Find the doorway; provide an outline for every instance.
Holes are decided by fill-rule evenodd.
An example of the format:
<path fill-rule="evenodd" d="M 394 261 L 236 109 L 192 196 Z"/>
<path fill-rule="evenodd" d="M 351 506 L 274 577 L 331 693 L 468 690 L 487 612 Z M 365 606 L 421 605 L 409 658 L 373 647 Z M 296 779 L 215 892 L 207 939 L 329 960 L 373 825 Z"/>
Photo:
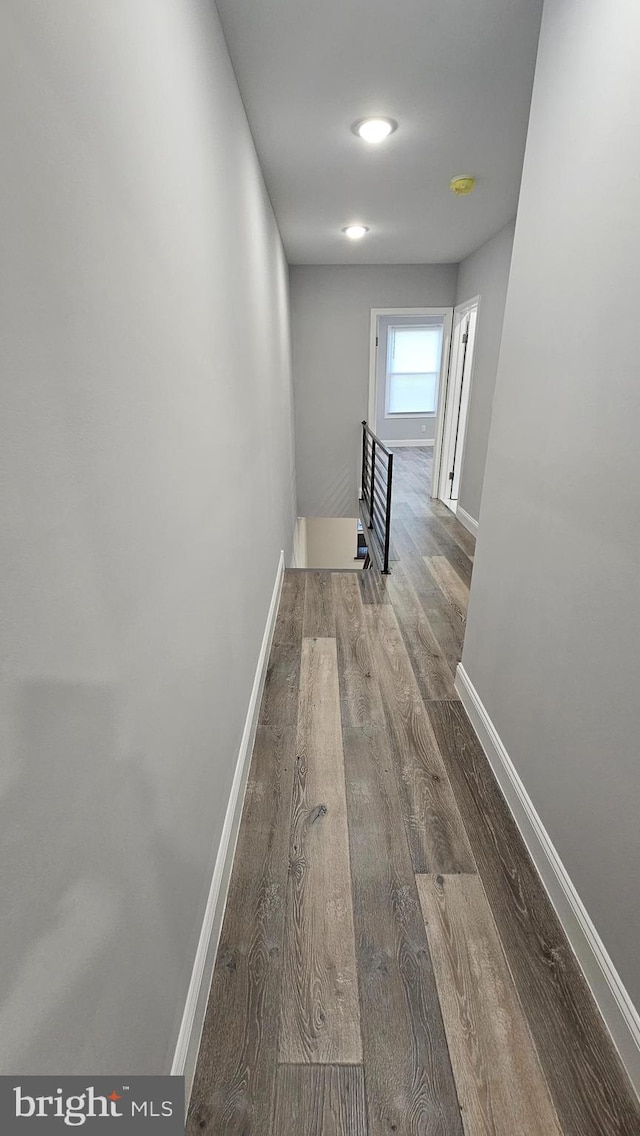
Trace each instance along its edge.
<path fill-rule="evenodd" d="M 479 296 L 454 308 L 449 371 L 446 384 L 444 388 L 436 440 L 434 463 L 433 496 L 438 497 L 456 514 L 457 508 L 472 378 Z"/>
<path fill-rule="evenodd" d="M 439 394 L 447 367 L 452 315 L 452 308 L 407 308 L 403 309 L 373 309 L 371 313 L 371 341 L 368 421 L 374 433 L 387 445 L 395 447 L 432 446 L 435 440 Z"/>

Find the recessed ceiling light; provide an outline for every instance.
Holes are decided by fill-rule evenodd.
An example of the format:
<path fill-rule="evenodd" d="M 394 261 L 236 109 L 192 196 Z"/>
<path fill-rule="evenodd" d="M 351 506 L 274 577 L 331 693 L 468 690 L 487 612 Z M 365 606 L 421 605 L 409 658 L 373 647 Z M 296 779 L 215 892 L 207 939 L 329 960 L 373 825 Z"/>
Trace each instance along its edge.
<path fill-rule="evenodd" d="M 351 239 L 354 240 L 360 239 L 365 236 L 369 229 L 365 226 L 356 224 L 345 227 L 342 231 Z"/>
<path fill-rule="evenodd" d="M 393 119 L 385 117 L 378 117 L 360 120 L 355 123 L 352 128 L 353 132 L 366 141 L 373 144 L 377 144 L 381 142 L 397 129 L 397 124 Z"/>

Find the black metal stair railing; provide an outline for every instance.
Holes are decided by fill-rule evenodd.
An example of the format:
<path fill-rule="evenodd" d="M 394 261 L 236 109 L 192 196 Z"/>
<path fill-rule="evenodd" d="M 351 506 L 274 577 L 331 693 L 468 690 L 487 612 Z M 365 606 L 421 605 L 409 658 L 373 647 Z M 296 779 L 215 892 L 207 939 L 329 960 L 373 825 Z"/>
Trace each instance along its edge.
<path fill-rule="evenodd" d="M 362 425 L 362 461 L 361 506 L 363 523 L 367 526 L 369 538 L 369 550 L 383 573 L 389 574 L 390 533 L 392 490 L 393 455 L 363 420 Z"/>

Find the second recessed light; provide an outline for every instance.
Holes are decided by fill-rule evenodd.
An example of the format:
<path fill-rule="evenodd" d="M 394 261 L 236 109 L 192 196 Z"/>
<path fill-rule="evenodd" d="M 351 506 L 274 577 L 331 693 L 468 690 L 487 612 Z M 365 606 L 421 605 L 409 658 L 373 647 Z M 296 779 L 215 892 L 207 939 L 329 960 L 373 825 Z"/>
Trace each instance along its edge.
<path fill-rule="evenodd" d="M 374 118 L 362 119 L 353 124 L 352 131 L 368 143 L 377 144 L 381 142 L 397 129 L 397 124 L 393 119 L 385 117 L 376 117 Z"/>
<path fill-rule="evenodd" d="M 356 224 L 345 227 L 343 230 L 346 236 L 353 240 L 358 240 L 365 236 L 369 230 L 367 226 L 366 226 Z"/>

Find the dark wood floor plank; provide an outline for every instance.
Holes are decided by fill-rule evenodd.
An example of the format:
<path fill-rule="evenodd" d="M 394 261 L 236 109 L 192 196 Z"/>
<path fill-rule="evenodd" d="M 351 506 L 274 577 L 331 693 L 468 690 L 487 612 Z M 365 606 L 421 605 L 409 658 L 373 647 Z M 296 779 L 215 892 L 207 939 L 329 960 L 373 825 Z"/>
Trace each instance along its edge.
<path fill-rule="evenodd" d="M 365 610 L 374 661 L 374 674 L 380 688 L 386 721 L 394 747 L 395 759 L 399 768 L 404 819 L 415 871 L 426 872 L 471 872 L 475 870 L 473 856 L 401 635 L 393 609 L 382 606 Z"/>
<path fill-rule="evenodd" d="M 427 619 L 433 634 L 453 675 L 461 658 L 464 638 L 464 627 L 446 599 L 423 558 L 417 552 L 404 554 L 400 563 L 394 573 L 395 577 L 402 575 L 409 581 L 418 599 L 421 608 Z"/>
<path fill-rule="evenodd" d="M 421 557 L 438 554 L 441 550 L 434 537 L 432 531 L 431 519 L 413 515 L 409 518 L 396 520 L 396 531 L 393 536 L 400 551 L 402 560 L 407 552 Z"/>
<path fill-rule="evenodd" d="M 302 637 L 302 630 L 307 573 L 293 570 L 285 571 L 273 639 L 273 643 L 295 643 L 300 644 Z"/>
<path fill-rule="evenodd" d="M 399 521 L 405 523 L 410 523 L 415 519 L 416 513 L 412 507 L 408 502 L 403 501 L 397 502 L 394 498 L 392 512 L 392 519 L 394 522 Z"/>
<path fill-rule="evenodd" d="M 342 713 L 342 724 L 354 726 L 384 724 L 384 717 L 378 687 L 372 673 L 372 658 L 360 587 L 355 572 L 333 574 L 333 589 Z"/>
<path fill-rule="evenodd" d="M 640 1131 L 640 1106 L 612 1047 L 584 979 L 463 708 L 459 702 L 436 702 L 429 704 L 429 714 L 472 841 L 479 872 L 565 1136 L 636 1136 Z"/>
<path fill-rule="evenodd" d="M 472 562 L 475 552 L 476 539 L 446 507 L 437 515 L 439 524 L 450 537 L 457 542 Z"/>
<path fill-rule="evenodd" d="M 281 1062 L 299 1063 L 318 1062 L 342 1064 L 359 1063 L 362 1059 L 346 808 L 336 644 L 333 638 L 304 639 L 302 646 L 299 711 L 291 818 L 289 883 L 288 887 L 279 1053 Z"/>
<path fill-rule="evenodd" d="M 345 728 L 343 733 L 359 981 L 370 1136 L 423 1133 L 451 1136 L 462 1133 L 460 1114 L 408 846 L 405 839 L 392 750 L 385 729 Z"/>
<path fill-rule="evenodd" d="M 466 624 L 469 594 L 469 589 L 446 557 L 441 556 L 425 557 L 427 566 L 462 625 Z"/>
<path fill-rule="evenodd" d="M 332 573 L 328 571 L 309 571 L 307 575 L 304 608 L 303 637 L 335 637 L 335 622 L 333 606 Z"/>
<path fill-rule="evenodd" d="M 446 876 L 417 876 L 417 883 L 464 1123 L 466 1136 L 485 1133 L 489 1136 L 511 1136 L 515 1133 L 525 1133 L 529 1136 L 562 1136 L 557 1117 L 502 949 L 495 924 L 479 877 L 470 875 Z"/>
<path fill-rule="evenodd" d="M 436 637 L 436 633 L 446 640 L 437 618 L 434 620 L 421 611 L 402 605 L 394 608 L 403 637 L 422 696 L 424 700 L 453 699 L 458 698 L 454 685 L 455 670 L 458 661 L 453 654 L 445 655 L 441 643 Z"/>
<path fill-rule="evenodd" d="M 393 513 L 392 518 L 393 536 L 399 555 L 400 560 L 404 561 L 405 555 L 410 554 L 420 558 L 421 554 L 411 538 L 410 531 L 410 527 L 411 521 L 407 521 L 406 517 Z"/>
<path fill-rule="evenodd" d="M 445 504 L 441 501 L 432 497 L 431 502 L 431 511 L 433 515 L 447 518 L 451 516 L 451 512 Z"/>
<path fill-rule="evenodd" d="M 447 658 L 436 638 L 428 619 L 421 607 L 414 589 L 406 573 L 400 570 L 391 575 L 388 589 L 392 604 L 423 700 L 450 699 L 458 698 L 454 686 L 454 674 Z"/>
<path fill-rule="evenodd" d="M 287 880 L 289 827 L 295 755 L 295 730 L 260 726 L 257 731 L 221 939 L 218 952 L 191 1099 L 187 1128 L 188 1136 L 263 1136 L 269 1130 L 275 1085 L 278 1019 Z"/>
<path fill-rule="evenodd" d="M 451 519 L 455 519 L 452 513 L 444 503 L 438 499 L 429 496 L 426 501 L 422 499 L 419 503 L 415 500 L 411 500 L 411 507 L 415 516 L 426 516 L 442 518 L 445 520 Z"/>
<path fill-rule="evenodd" d="M 276 1105 L 272 1136 L 368 1136 L 364 1090 L 364 1077 L 362 1066 L 316 1065 L 286 1065 L 278 1067 Z"/>
<path fill-rule="evenodd" d="M 432 481 L 433 451 L 425 450 L 412 452 L 409 450 L 401 454 L 395 465 L 395 484 L 399 491 L 399 498 L 402 503 L 401 520 L 410 522 L 415 518 L 428 518 L 434 534 L 440 531 L 458 544 L 464 553 L 472 560 L 475 550 L 475 537 L 465 529 L 448 507 L 438 499 L 431 497 Z"/>
<path fill-rule="evenodd" d="M 386 577 L 375 569 L 360 571 L 357 575 L 358 583 L 361 590 L 362 600 L 364 604 L 373 604 L 390 603 L 386 591 Z"/>
<path fill-rule="evenodd" d="M 451 536 L 445 527 L 438 518 L 426 518 L 416 517 L 411 525 L 411 538 L 422 555 L 429 556 L 444 555 L 457 572 L 466 585 L 470 586 L 473 565 L 469 557 L 455 540 Z"/>
<path fill-rule="evenodd" d="M 455 679 L 458 664 L 462 656 L 462 641 L 464 637 L 464 626 L 460 624 L 448 604 L 446 610 L 437 606 L 430 607 L 425 613 L 430 629 L 438 644 L 443 655 L 447 661 L 452 674 Z"/>
<path fill-rule="evenodd" d="M 437 516 L 432 508 L 428 515 L 419 515 L 412 509 L 413 519 L 400 521 L 409 529 L 411 541 L 421 556 L 445 555 L 466 584 L 470 585 L 472 569 L 472 561 L 460 542 L 464 541 L 463 536 L 456 542 L 451 533 L 452 524 L 462 529 L 456 518 L 447 510 L 448 517 Z M 398 536 L 394 531 L 394 540 Z"/>
<path fill-rule="evenodd" d="M 295 724 L 297 720 L 300 659 L 300 642 L 274 642 L 272 646 L 259 716 L 260 724 L 280 725 Z"/>
<path fill-rule="evenodd" d="M 433 528 L 433 536 L 440 552 L 448 561 L 458 574 L 468 588 L 470 588 L 473 568 L 473 562 L 457 541 L 451 536 L 446 526 L 438 521 Z"/>

